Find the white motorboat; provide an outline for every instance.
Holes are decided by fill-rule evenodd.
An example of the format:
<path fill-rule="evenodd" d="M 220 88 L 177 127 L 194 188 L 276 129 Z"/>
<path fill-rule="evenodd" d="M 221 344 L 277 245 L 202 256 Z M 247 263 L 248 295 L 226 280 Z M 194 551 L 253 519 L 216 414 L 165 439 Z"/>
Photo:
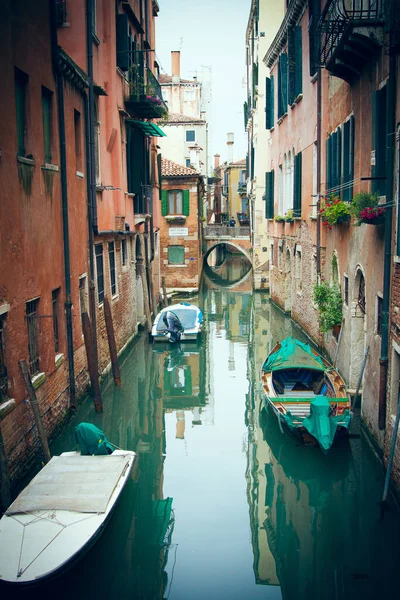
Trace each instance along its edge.
<path fill-rule="evenodd" d="M 0 581 L 18 584 L 30 584 L 52 577 L 65 568 L 70 566 L 88 550 L 102 532 L 129 477 L 137 455 L 133 451 L 115 450 L 112 454 L 96 456 L 84 456 L 79 452 L 67 452 L 52 458 L 12 503 L 0 521 Z"/>
<path fill-rule="evenodd" d="M 202 312 L 198 306 L 185 302 L 180 303 L 163 308 L 155 318 L 152 329 L 152 337 L 155 342 L 169 342 L 173 343 L 181 341 L 196 341 L 202 329 L 203 317 Z"/>

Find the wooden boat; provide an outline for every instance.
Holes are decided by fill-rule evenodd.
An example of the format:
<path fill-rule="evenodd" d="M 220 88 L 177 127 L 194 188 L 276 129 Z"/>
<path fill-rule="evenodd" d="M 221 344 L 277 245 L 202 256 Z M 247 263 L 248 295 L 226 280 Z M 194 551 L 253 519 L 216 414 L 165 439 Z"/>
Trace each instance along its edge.
<path fill-rule="evenodd" d="M 286 429 L 304 444 L 318 444 L 325 451 L 329 450 L 339 435 L 348 430 L 352 418 L 351 406 L 344 381 L 341 376 L 324 358 L 308 345 L 293 338 L 286 338 L 272 349 L 263 365 L 261 372 L 261 385 L 264 407 L 270 407 L 278 419 L 280 427 Z"/>
<path fill-rule="evenodd" d="M 67 452 L 55 457 L 43 468 L 10 506 L 0 521 L 0 546 L 3 550 L 0 554 L 0 581 L 19 584 L 30 584 L 50 578 L 71 565 L 90 548 L 102 532 L 130 475 L 136 456 L 134 452 L 122 450 L 114 450 L 113 454 L 97 456 L 84 456 L 77 452 Z"/>
<path fill-rule="evenodd" d="M 202 312 L 198 306 L 185 302 L 166 307 L 159 312 L 154 321 L 151 334 L 154 342 L 169 342 L 174 343 L 182 341 L 196 341 L 202 329 L 203 318 Z"/>

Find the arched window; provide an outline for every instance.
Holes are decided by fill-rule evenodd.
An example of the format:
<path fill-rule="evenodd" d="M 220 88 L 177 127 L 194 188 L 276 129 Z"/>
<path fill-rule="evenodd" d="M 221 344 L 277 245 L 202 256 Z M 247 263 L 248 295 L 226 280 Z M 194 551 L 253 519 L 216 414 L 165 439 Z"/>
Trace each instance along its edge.
<path fill-rule="evenodd" d="M 363 315 L 364 313 L 364 316 L 366 311 L 365 290 L 365 280 L 363 275 L 361 271 L 359 271 L 359 277 L 358 294 L 358 298 L 357 303 Z"/>

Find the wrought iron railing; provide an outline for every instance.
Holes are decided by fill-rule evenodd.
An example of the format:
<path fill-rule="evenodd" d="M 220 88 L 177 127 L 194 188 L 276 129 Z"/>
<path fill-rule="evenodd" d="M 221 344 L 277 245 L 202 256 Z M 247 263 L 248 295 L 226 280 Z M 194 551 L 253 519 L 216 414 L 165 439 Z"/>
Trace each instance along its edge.
<path fill-rule="evenodd" d="M 246 193 L 247 191 L 247 184 L 244 182 L 239 182 L 238 185 L 237 189 L 238 193 Z"/>
<path fill-rule="evenodd" d="M 149 104 L 153 104 L 154 108 L 159 110 L 161 117 L 164 112 L 166 114 L 168 111 L 167 107 L 163 99 L 161 86 L 153 73 L 146 63 L 133 63 L 129 68 L 128 75 L 130 95 L 131 101 L 141 102 L 145 101 Z"/>
<path fill-rule="evenodd" d="M 349 24 L 360 25 L 375 25 L 383 21 L 383 0 L 328 0 L 320 19 L 319 25 L 319 29 L 321 37 L 320 60 L 321 65 L 324 66 L 328 64 L 332 58 L 335 51 L 340 42 L 345 31 Z"/>

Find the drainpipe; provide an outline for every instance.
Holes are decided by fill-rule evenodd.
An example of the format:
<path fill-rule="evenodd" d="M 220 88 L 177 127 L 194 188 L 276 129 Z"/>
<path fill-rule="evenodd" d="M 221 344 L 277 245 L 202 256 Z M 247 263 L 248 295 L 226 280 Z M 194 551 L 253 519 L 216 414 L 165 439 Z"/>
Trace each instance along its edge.
<path fill-rule="evenodd" d="M 58 72 L 57 63 L 57 27 L 56 23 L 54 3 L 50 1 L 51 36 L 53 67 L 55 73 L 57 92 L 58 118 L 60 151 L 61 200 L 62 204 L 63 238 L 63 249 L 65 285 L 65 302 L 66 328 L 68 363 L 70 407 L 75 410 L 76 406 L 76 391 L 74 365 L 73 332 L 72 323 L 71 277 L 70 258 L 68 207 L 67 172 L 66 149 L 65 120 L 64 95 L 64 83 L 62 74 Z"/>
<path fill-rule="evenodd" d="M 86 5 L 86 27 L 87 49 L 87 65 L 89 85 L 89 139 L 90 172 L 90 178 L 91 182 L 90 189 L 90 195 L 92 210 L 92 222 L 93 232 L 95 236 L 98 235 L 98 221 L 97 214 L 96 191 L 95 153 L 94 132 L 94 99 L 93 76 L 93 52 L 92 29 L 92 19 L 93 15 L 92 8 L 92 0 L 87 0 Z"/>
<path fill-rule="evenodd" d="M 322 69 L 318 67 L 317 88 L 317 179 L 316 183 L 317 191 L 317 210 L 316 233 L 316 252 L 317 274 L 317 282 L 320 283 L 321 275 L 321 221 L 319 212 L 320 208 L 321 180 L 321 129 L 322 97 Z"/>
<path fill-rule="evenodd" d="M 387 383 L 388 367 L 389 332 L 389 315 L 391 272 L 392 228 L 393 201 L 394 165 L 395 127 L 396 87 L 396 56 L 393 50 L 390 48 L 389 63 L 389 76 L 387 86 L 386 111 L 387 116 L 386 137 L 386 204 L 385 227 L 385 242 L 383 290 L 382 311 L 382 331 L 380 365 L 380 372 L 378 408 L 378 425 L 381 430 L 385 429 L 386 413 Z"/>

